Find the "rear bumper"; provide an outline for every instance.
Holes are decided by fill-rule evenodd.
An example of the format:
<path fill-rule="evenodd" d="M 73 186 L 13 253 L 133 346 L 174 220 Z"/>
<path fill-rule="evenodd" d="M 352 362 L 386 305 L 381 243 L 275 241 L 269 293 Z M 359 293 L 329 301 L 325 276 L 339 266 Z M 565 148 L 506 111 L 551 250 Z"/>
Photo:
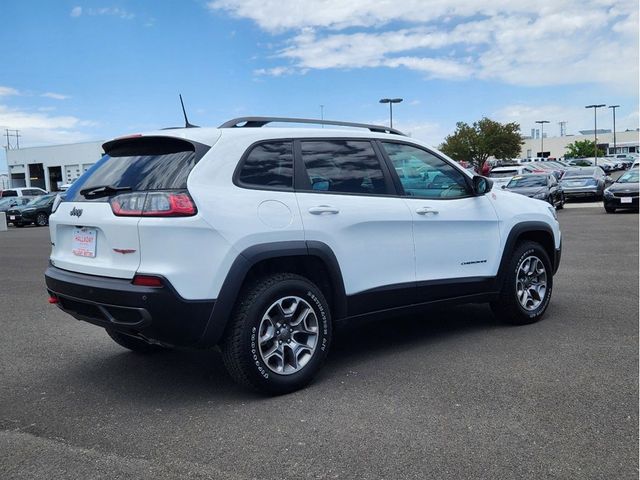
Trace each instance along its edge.
<path fill-rule="evenodd" d="M 597 196 L 601 194 L 600 189 L 596 186 L 592 187 L 587 187 L 575 189 L 568 189 L 564 188 L 563 190 L 565 197 L 580 197 Z"/>
<path fill-rule="evenodd" d="M 46 286 L 50 295 L 57 298 L 59 308 L 76 318 L 96 325 L 165 344 L 180 346 L 193 346 L 198 344 L 205 331 L 215 304 L 215 300 L 192 301 L 183 299 L 166 280 L 164 287 L 146 287 L 134 285 L 128 280 L 75 273 L 49 266 L 45 273 Z"/>

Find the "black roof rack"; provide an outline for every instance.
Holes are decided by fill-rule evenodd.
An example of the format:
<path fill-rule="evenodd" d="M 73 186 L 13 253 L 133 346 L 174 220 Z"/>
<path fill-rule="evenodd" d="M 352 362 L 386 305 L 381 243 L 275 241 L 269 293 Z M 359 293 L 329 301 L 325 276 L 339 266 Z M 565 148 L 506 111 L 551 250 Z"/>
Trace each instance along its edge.
<path fill-rule="evenodd" d="M 401 131 L 384 126 L 340 121 L 312 119 L 279 117 L 239 117 L 228 121 L 219 126 L 219 128 L 259 128 L 270 123 L 299 123 L 340 126 L 366 128 L 372 132 L 404 135 Z"/>

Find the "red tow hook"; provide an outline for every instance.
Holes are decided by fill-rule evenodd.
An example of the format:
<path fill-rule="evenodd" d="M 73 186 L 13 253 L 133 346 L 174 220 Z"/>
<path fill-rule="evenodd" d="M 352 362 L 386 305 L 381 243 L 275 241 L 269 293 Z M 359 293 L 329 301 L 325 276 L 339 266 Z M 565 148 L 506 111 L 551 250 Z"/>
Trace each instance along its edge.
<path fill-rule="evenodd" d="M 58 298 L 54 296 L 50 296 L 48 299 L 48 303 L 51 304 L 55 304 L 59 303 L 59 302 Z"/>

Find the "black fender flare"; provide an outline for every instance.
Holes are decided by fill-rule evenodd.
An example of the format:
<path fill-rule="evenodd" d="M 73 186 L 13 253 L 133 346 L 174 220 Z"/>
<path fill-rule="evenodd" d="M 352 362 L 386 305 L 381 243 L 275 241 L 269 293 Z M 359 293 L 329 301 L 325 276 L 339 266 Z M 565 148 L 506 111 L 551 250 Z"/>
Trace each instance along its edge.
<path fill-rule="evenodd" d="M 200 341 L 200 346 L 206 348 L 216 345 L 222 337 L 243 284 L 251 268 L 258 263 L 264 260 L 275 258 L 298 256 L 308 256 L 317 257 L 325 266 L 330 278 L 332 291 L 334 319 L 345 318 L 347 310 L 347 302 L 344 284 L 339 264 L 331 248 L 323 242 L 299 240 L 267 243 L 253 246 L 246 249 L 237 256 L 228 272 L 221 288 L 205 330 Z"/>
<path fill-rule="evenodd" d="M 542 233 L 549 236 L 552 243 L 552 248 L 557 252 L 548 252 L 551 261 L 554 275 L 558 268 L 559 258 L 559 253 L 555 246 L 555 238 L 553 230 L 548 224 L 538 221 L 526 221 L 515 224 L 510 231 L 507 237 L 503 251 L 498 271 L 497 280 L 497 285 L 498 289 L 502 285 L 507 266 L 515 248 L 517 241 L 523 234 L 532 233 Z"/>

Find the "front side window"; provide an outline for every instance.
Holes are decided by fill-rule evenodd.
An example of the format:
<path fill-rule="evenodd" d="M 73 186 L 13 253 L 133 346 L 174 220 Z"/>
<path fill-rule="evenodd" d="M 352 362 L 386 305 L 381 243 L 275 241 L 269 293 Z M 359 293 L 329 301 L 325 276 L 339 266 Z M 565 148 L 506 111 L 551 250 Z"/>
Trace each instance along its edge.
<path fill-rule="evenodd" d="M 324 140 L 320 141 L 301 141 L 302 158 L 310 184 L 311 190 L 341 193 L 351 193 L 375 195 L 388 193 L 384 175 L 378 157 L 369 141 L 347 140 Z"/>
<path fill-rule="evenodd" d="M 427 151 L 410 145 L 386 142 L 382 142 L 383 147 L 391 160 L 405 191 L 406 195 L 414 197 L 436 199 L 440 198 L 465 197 L 469 195 L 467 184 L 463 174 L 454 167 Z"/>
<path fill-rule="evenodd" d="M 293 166 L 292 141 L 274 141 L 262 143 L 254 147 L 249 153 L 243 163 L 238 179 L 243 185 L 255 187 L 262 187 L 283 189 L 290 190 L 293 188 Z"/>

